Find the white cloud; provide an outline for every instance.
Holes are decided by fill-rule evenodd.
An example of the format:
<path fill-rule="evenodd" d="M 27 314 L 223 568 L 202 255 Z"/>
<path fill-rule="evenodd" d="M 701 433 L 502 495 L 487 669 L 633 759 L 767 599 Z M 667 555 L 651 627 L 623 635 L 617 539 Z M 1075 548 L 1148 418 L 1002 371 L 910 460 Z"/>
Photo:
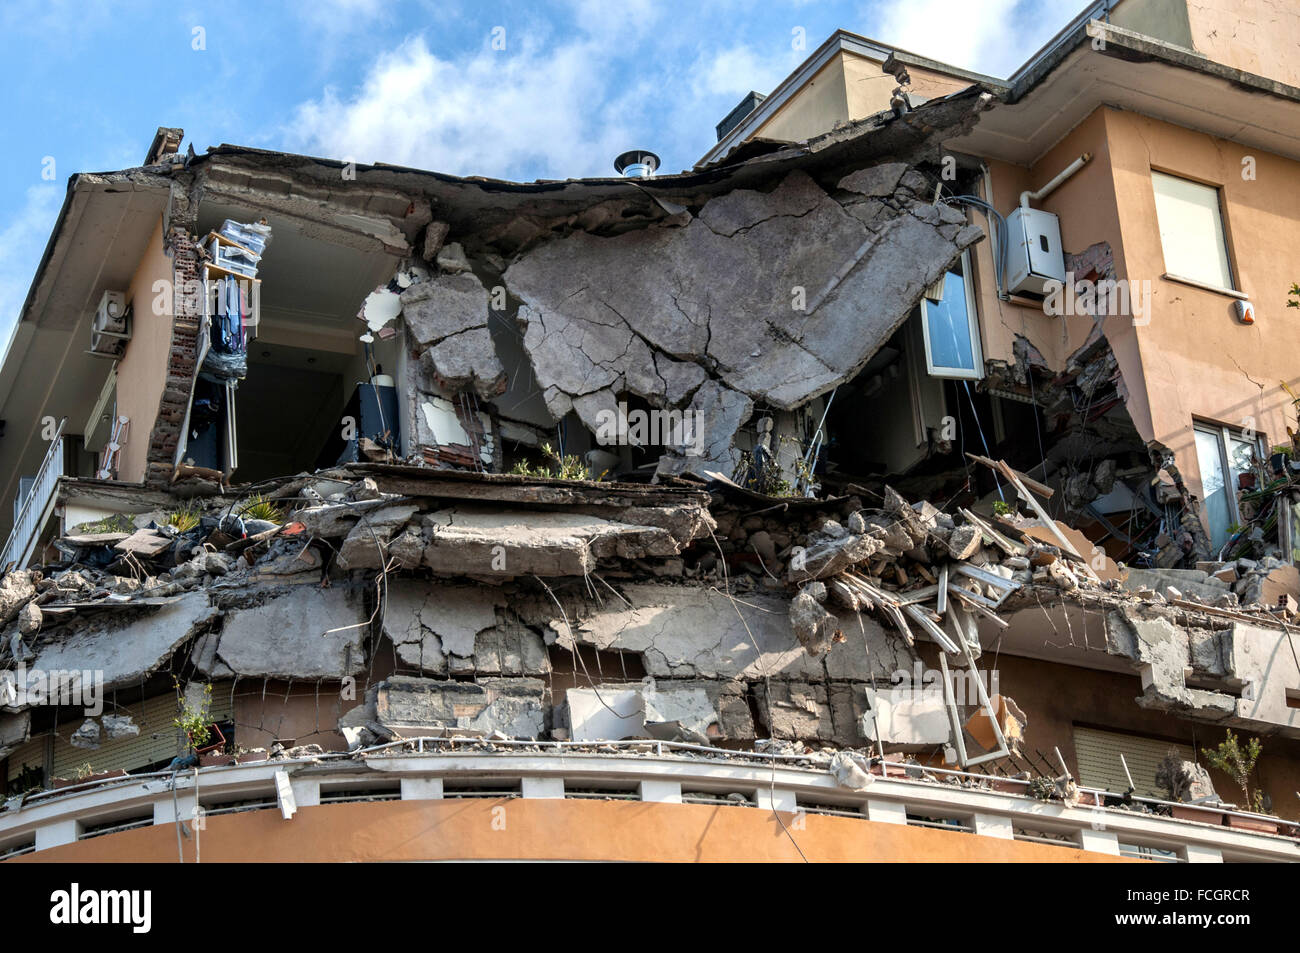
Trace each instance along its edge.
<path fill-rule="evenodd" d="M 767 94 L 797 65 L 798 60 L 791 52 L 780 55 L 764 54 L 749 46 L 735 46 L 720 52 L 710 52 L 700 58 L 693 67 L 694 87 L 697 95 L 719 95 L 738 100 L 752 90 Z"/>
<path fill-rule="evenodd" d="M 22 207 L 0 232 L 0 352 L 7 343 L 51 233 L 65 192 L 54 184 L 31 185 L 26 191 Z"/>
<path fill-rule="evenodd" d="M 1005 79 L 1082 9 L 1082 0 L 967 0 L 959 5 L 947 0 L 892 0 L 865 12 L 869 35 L 882 42 L 959 67 Z"/>
<path fill-rule="evenodd" d="M 307 151 L 364 163 L 380 161 L 465 175 L 562 178 L 609 174 L 612 157 L 635 143 L 607 97 L 618 75 L 611 67 L 611 47 L 586 36 L 544 49 L 536 33 L 506 30 L 504 50 L 491 50 L 489 35 L 480 50 L 445 60 L 430 50 L 423 37 L 413 37 L 379 58 L 355 92 L 342 98 L 334 89 L 299 107 L 289 130 L 290 137 Z"/>

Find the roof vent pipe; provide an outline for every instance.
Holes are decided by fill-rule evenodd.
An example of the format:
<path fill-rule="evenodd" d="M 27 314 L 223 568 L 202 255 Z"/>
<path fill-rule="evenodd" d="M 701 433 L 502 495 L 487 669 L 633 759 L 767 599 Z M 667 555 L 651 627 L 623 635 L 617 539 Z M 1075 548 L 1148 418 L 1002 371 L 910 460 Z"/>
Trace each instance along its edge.
<path fill-rule="evenodd" d="M 1092 154 L 1085 152 L 1077 158 L 1061 172 L 1041 188 L 1035 191 L 1023 191 L 1020 195 L 1020 206 L 1026 209 L 1030 207 L 1030 201 L 1044 199 L 1067 179 L 1075 173 L 1092 158 Z"/>
<path fill-rule="evenodd" d="M 615 171 L 621 176 L 632 178 L 648 178 L 653 176 L 660 164 L 660 158 L 653 153 L 645 150 L 631 150 L 618 156 L 614 162 Z"/>

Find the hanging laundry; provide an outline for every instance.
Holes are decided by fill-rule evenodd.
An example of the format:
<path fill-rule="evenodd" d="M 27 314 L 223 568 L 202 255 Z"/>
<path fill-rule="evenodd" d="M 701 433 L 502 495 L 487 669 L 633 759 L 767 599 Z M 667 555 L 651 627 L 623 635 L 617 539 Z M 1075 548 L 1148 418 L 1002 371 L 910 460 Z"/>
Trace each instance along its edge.
<path fill-rule="evenodd" d="M 270 241 L 271 229 L 264 223 L 241 223 L 225 219 L 216 235 L 237 245 L 224 244 L 214 236 L 209 249 L 213 263 L 237 274 L 224 276 L 213 281 L 212 312 L 210 316 L 209 347 L 200 370 L 200 377 L 210 382 L 219 383 L 242 380 L 247 374 L 247 355 L 248 335 L 246 322 L 251 318 L 255 275 L 262 255 Z"/>

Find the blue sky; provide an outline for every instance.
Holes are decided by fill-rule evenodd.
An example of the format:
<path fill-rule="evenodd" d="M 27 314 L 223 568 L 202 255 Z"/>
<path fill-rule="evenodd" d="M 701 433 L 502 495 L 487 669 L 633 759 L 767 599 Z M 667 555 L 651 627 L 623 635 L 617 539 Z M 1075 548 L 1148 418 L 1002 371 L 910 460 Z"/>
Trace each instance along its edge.
<path fill-rule="evenodd" d="M 689 168 L 715 140 L 713 127 L 750 88 L 766 93 L 836 29 L 842 28 L 970 69 L 1005 77 L 1084 7 L 1084 0 L 794 0 L 756 3 L 731 0 L 561 0 L 546 2 L 457 2 L 453 0 L 313 0 L 309 2 L 131 3 L 7 0 L 0 10 L 0 44 L 9 80 L 0 153 L 0 335 L 8 335 L 52 228 L 71 173 L 138 166 L 158 125 L 181 126 L 198 152 L 222 142 L 367 162 L 382 161 L 454 173 L 526 180 L 609 174 L 613 155 L 640 146 L 660 153 L 665 172 Z"/>

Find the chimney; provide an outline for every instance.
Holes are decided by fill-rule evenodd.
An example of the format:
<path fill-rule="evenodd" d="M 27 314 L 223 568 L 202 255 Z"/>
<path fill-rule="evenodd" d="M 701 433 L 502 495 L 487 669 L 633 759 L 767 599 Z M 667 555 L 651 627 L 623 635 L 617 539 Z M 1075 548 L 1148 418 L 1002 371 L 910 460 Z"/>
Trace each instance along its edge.
<path fill-rule="evenodd" d="M 648 178 L 653 176 L 660 164 L 660 158 L 655 154 L 645 150 L 630 150 L 618 156 L 614 162 L 614 168 L 620 176 L 632 178 Z"/>

